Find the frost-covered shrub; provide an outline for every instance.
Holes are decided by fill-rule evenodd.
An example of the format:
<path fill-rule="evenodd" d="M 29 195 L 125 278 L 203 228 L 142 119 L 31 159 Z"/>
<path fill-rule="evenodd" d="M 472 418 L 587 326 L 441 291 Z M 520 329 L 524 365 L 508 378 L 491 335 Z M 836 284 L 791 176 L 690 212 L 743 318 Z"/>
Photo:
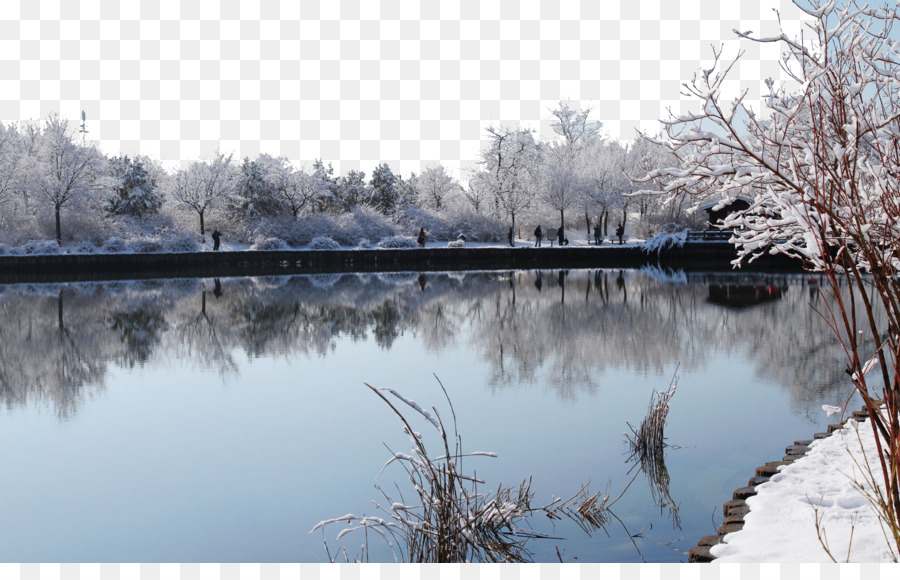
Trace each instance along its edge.
<path fill-rule="evenodd" d="M 461 236 L 459 239 L 448 242 L 448 247 L 458 248 L 466 246 L 465 245 L 465 237 Z"/>
<path fill-rule="evenodd" d="M 317 236 L 311 240 L 308 246 L 310 249 L 317 250 L 333 250 L 340 249 L 341 245 L 336 241 L 326 236 Z"/>
<path fill-rule="evenodd" d="M 125 241 L 119 237 L 110 237 L 103 243 L 102 250 L 105 253 L 122 253 L 127 251 L 128 247 Z"/>
<path fill-rule="evenodd" d="M 418 244 L 416 238 L 405 236 L 393 236 L 381 240 L 377 245 L 378 248 L 387 249 L 394 249 L 417 248 Z"/>
<path fill-rule="evenodd" d="M 424 228 L 429 239 L 436 241 L 440 241 L 456 239 L 458 233 L 456 225 L 446 219 L 441 215 L 436 214 L 424 209 L 414 206 L 406 206 L 398 216 L 398 223 L 400 231 L 404 233 L 416 234 L 420 228 Z"/>
<path fill-rule="evenodd" d="M 263 238 L 261 237 L 254 240 L 249 249 L 256 251 L 263 251 L 282 250 L 289 249 L 288 244 L 282 239 L 274 237 L 267 237 Z"/>
<path fill-rule="evenodd" d="M 137 253 L 157 253 L 162 252 L 164 247 L 162 242 L 159 238 L 152 237 L 140 238 L 134 239 L 129 242 L 129 246 L 131 250 Z"/>
<path fill-rule="evenodd" d="M 362 237 L 370 239 L 380 239 L 394 235 L 396 231 L 396 226 L 388 217 L 369 207 L 358 207 L 347 213 L 337 217 L 332 238 L 347 246 L 351 246 Z"/>
<path fill-rule="evenodd" d="M 0 244 L 0 255 L 6 255 L 10 253 L 10 251 L 9 247 L 4 244 Z"/>
<path fill-rule="evenodd" d="M 308 245 L 318 236 L 328 236 L 334 239 L 339 239 L 334 233 L 336 226 L 336 219 L 330 215 L 322 214 L 312 214 L 296 220 L 292 219 L 279 220 L 270 224 L 270 234 L 283 240 L 292 247 L 300 247 Z M 348 241 L 348 245 L 354 243 L 360 237 L 357 235 Z"/>
<path fill-rule="evenodd" d="M 373 246 L 372 245 L 369 239 L 365 238 L 361 238 L 358 243 L 356 247 L 362 249 L 369 249 Z"/>
<path fill-rule="evenodd" d="M 89 240 L 83 240 L 74 247 L 73 250 L 74 253 L 83 254 L 94 254 L 97 250 L 97 246 Z"/>
<path fill-rule="evenodd" d="M 60 250 L 58 245 L 55 241 L 49 240 L 33 240 L 27 242 L 19 248 L 19 253 L 26 255 L 51 254 L 58 254 Z"/>
<path fill-rule="evenodd" d="M 188 234 L 182 234 L 167 241 L 165 246 L 167 251 L 176 253 L 195 252 L 200 251 L 201 247 L 194 237 Z"/>
<path fill-rule="evenodd" d="M 641 245 L 641 249 L 646 253 L 656 252 L 658 254 L 665 248 L 683 247 L 687 239 L 688 230 L 683 230 L 679 232 L 669 233 L 661 233 L 647 240 Z"/>

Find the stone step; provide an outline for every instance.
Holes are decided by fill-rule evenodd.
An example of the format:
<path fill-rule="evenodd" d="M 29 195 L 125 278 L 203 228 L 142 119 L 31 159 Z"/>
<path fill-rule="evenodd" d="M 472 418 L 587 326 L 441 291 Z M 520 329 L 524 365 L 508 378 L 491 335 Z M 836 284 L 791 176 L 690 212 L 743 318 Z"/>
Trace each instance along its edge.
<path fill-rule="evenodd" d="M 718 532 L 720 535 L 724 535 L 742 530 L 744 525 L 743 522 L 736 522 L 724 524 L 719 527 Z"/>
<path fill-rule="evenodd" d="M 778 467 L 788 464 L 783 461 L 775 461 L 773 462 L 768 462 L 762 466 L 757 467 L 755 473 L 756 476 L 765 476 L 770 477 L 778 473 Z"/>
<path fill-rule="evenodd" d="M 805 455 L 809 451 L 809 447 L 806 445 L 792 445 L 786 447 L 786 454 L 791 455 Z"/>
<path fill-rule="evenodd" d="M 736 510 L 740 510 L 746 508 L 749 510 L 745 500 L 741 499 L 733 499 L 728 501 L 723 504 L 723 515 L 728 516 Z"/>
<path fill-rule="evenodd" d="M 697 546 L 706 547 L 710 547 L 716 545 L 720 543 L 723 536 L 719 535 L 709 535 L 711 536 L 706 536 L 700 539 Z"/>
<path fill-rule="evenodd" d="M 735 490 L 733 495 L 733 499 L 744 499 L 744 500 L 757 494 L 755 486 L 749 486 Z"/>
<path fill-rule="evenodd" d="M 724 517 L 723 524 L 726 525 L 733 524 L 737 523 L 744 524 L 744 516 L 747 514 L 732 514 Z"/>
<path fill-rule="evenodd" d="M 748 486 L 756 486 L 769 481 L 771 477 L 765 476 L 753 476 L 748 481 Z"/>
<path fill-rule="evenodd" d="M 709 547 L 703 546 L 693 546 L 688 553 L 688 563 L 709 563 L 715 560 L 709 551 Z"/>
<path fill-rule="evenodd" d="M 795 440 L 793 445 L 803 445 L 807 446 L 811 444 L 813 440 Z"/>

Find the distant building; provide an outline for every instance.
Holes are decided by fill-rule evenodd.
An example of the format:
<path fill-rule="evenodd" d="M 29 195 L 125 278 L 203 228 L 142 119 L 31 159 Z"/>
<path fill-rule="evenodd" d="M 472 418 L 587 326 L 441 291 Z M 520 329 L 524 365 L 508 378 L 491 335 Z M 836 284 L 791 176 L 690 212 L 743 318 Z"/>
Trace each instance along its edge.
<path fill-rule="evenodd" d="M 708 230 L 719 230 L 723 221 L 729 214 L 748 209 L 753 201 L 749 198 L 744 196 L 738 196 L 737 198 L 721 208 L 715 209 L 721 200 L 707 202 L 701 205 L 699 209 L 708 213 Z"/>

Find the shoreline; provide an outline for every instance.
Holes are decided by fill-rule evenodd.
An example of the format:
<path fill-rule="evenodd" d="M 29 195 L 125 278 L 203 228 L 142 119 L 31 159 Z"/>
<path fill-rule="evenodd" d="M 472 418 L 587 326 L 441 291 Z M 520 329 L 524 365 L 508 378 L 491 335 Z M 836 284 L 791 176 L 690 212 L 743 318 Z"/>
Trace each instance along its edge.
<path fill-rule="evenodd" d="M 619 268 L 636 269 L 647 266 L 688 271 L 803 272 L 796 261 L 783 256 L 765 256 L 736 270 L 731 263 L 736 257 L 734 246 L 726 242 L 687 242 L 685 246 L 647 253 L 637 244 L 566 247 L 431 247 L 412 249 L 372 249 L 237 251 L 174 253 L 70 254 L 10 255 L 0 256 L 0 283 L 16 283 L 190 277 L 232 277 L 262 275 L 283 275 L 393 271 L 448 271 L 502 269 Z"/>

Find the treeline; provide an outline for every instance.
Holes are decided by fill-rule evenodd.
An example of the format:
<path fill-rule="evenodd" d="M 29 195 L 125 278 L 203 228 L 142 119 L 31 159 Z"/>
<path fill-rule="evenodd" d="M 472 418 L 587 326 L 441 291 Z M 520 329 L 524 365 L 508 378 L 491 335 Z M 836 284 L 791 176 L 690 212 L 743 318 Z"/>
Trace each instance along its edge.
<path fill-rule="evenodd" d="M 387 163 L 379 164 L 368 178 L 361 170 L 335 176 L 332 166 L 318 159 L 308 167 L 296 167 L 286 158 L 262 154 L 256 159 L 236 160 L 222 153 L 169 172 L 158 161 L 142 155 L 107 157 L 93 144 L 80 139 L 67 121 L 53 114 L 42 122 L 0 125 L 0 253 L 17 246 L 24 252 L 71 251 L 190 251 L 199 249 L 211 229 L 219 229 L 227 240 L 260 249 L 275 249 L 325 243 L 353 247 L 388 242 L 413 235 L 422 226 L 433 240 L 454 240 L 461 234 L 474 241 L 501 241 L 511 226 L 518 236 L 527 238 L 535 224 L 581 228 L 588 234 L 596 224 L 608 235 L 611 224 L 628 224 L 639 236 L 655 233 L 670 223 L 683 223 L 688 219 L 679 204 L 660 205 L 654 196 L 629 197 L 636 190 L 628 175 L 643 175 L 648 169 L 669 166 L 676 160 L 661 146 L 640 138 L 625 146 L 602 137 L 602 123 L 589 120 L 590 110 L 573 109 L 562 103 L 553 113 L 553 127 L 561 139 L 540 142 L 531 130 L 490 127 L 479 169 L 464 187 L 440 164 L 406 176 L 395 175 Z"/>

